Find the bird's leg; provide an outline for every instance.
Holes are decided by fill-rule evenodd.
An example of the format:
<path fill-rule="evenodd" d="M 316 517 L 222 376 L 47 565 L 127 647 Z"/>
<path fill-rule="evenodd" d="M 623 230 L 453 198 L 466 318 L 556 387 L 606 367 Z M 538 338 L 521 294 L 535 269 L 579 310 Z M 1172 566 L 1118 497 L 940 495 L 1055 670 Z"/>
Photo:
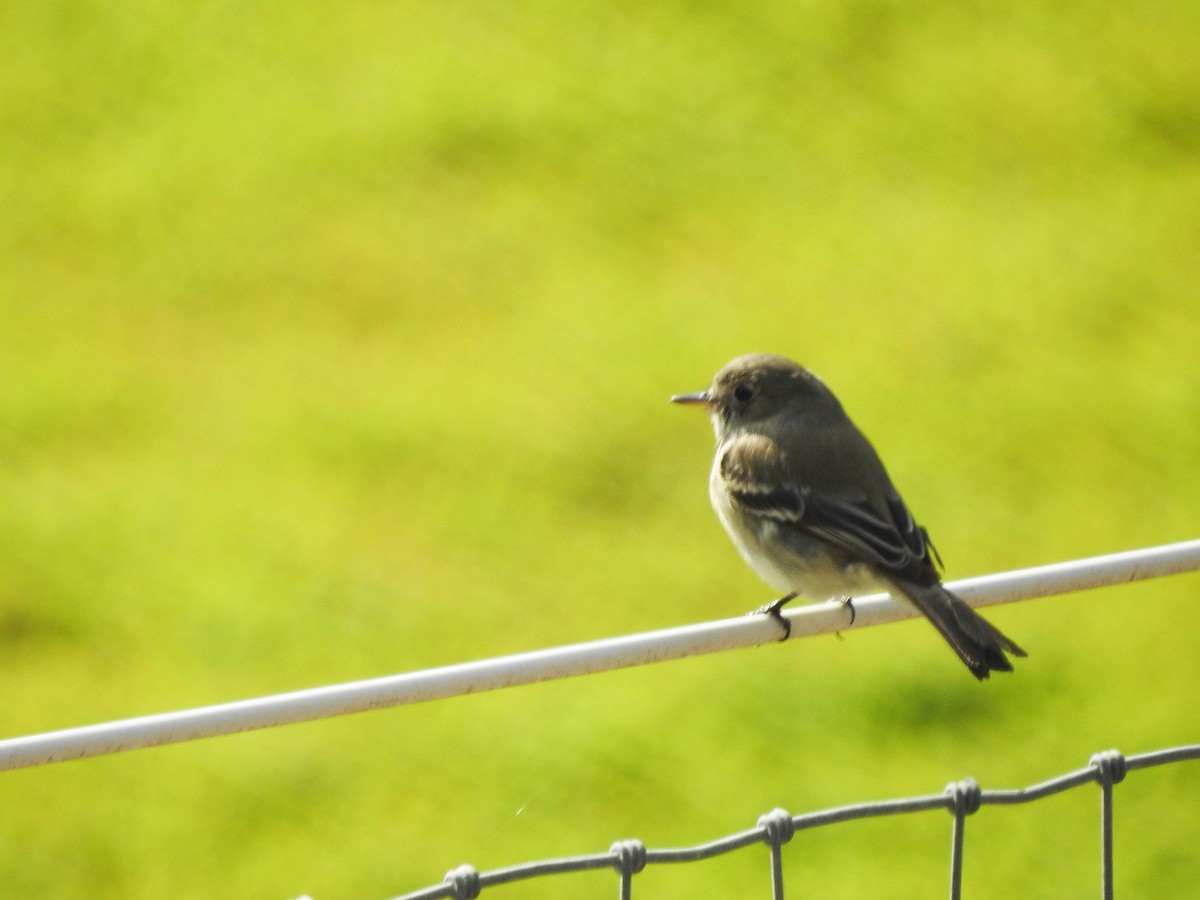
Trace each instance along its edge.
<path fill-rule="evenodd" d="M 784 632 L 780 640 L 785 641 L 790 637 L 791 629 L 790 623 L 781 613 L 783 606 L 797 597 L 799 593 L 793 592 L 754 610 L 750 615 L 761 614 L 767 614 L 774 618 L 782 625 Z"/>

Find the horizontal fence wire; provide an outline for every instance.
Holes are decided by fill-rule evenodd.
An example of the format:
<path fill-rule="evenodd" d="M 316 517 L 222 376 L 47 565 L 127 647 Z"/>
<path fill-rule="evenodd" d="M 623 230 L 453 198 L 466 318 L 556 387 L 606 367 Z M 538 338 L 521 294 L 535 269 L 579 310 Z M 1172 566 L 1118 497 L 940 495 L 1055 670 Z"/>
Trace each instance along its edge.
<path fill-rule="evenodd" d="M 953 816 L 949 896 L 957 899 L 961 894 L 963 848 L 965 843 L 965 820 L 985 806 L 1030 803 L 1087 784 L 1098 784 L 1101 790 L 1100 851 L 1101 897 L 1112 900 L 1112 788 L 1133 771 L 1200 758 L 1200 745 L 1187 745 L 1125 757 L 1115 749 L 1093 754 L 1087 766 L 1025 788 L 1010 790 L 983 790 L 972 777 L 951 783 L 940 793 L 909 798 L 859 803 L 794 816 L 779 808 L 760 816 L 755 827 L 694 847 L 678 849 L 647 849 L 639 840 L 617 840 L 608 852 L 543 860 L 482 872 L 467 864 L 448 871 L 442 882 L 392 899 L 397 900 L 473 900 L 486 888 L 548 876 L 604 869 L 616 871 L 621 900 L 631 900 L 634 877 L 648 866 L 705 860 L 764 843 L 770 851 L 772 899 L 783 900 L 782 848 L 799 832 L 849 821 L 924 812 L 941 808 Z"/>
<path fill-rule="evenodd" d="M 241 701 L 0 740 L 0 771 L 35 766 L 468 694 L 780 641 L 781 628 L 772 616 L 752 615 L 482 660 L 409 673 L 304 690 Z M 951 582 L 946 585 L 973 606 L 985 606 L 1200 570 L 1200 539 Z M 868 627 L 919 616 L 914 607 L 880 594 L 856 599 L 852 607 L 836 601 L 797 607 L 783 612 L 790 625 L 790 639 Z"/>

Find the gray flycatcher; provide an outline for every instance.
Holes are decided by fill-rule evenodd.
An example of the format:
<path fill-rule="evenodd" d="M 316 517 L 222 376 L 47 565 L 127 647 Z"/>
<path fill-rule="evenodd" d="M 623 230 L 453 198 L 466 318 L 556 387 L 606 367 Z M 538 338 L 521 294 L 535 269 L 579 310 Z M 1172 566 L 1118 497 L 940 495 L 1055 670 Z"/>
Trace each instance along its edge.
<path fill-rule="evenodd" d="M 837 398 L 815 374 L 784 357 L 756 354 L 739 357 L 720 370 L 707 390 L 670 398 L 676 403 L 702 405 L 710 412 L 718 445 L 709 483 L 711 503 L 737 549 L 758 575 L 786 595 L 761 609 L 790 627 L 780 611 L 783 605 L 801 594 L 813 600 L 844 599 L 878 588 L 911 603 L 931 622 L 976 678 L 986 679 L 991 671 L 1013 671 L 1006 653 L 1024 658 L 1023 650 L 940 583 L 938 555 L 925 530 L 914 521 L 871 444 L 847 416 Z"/>

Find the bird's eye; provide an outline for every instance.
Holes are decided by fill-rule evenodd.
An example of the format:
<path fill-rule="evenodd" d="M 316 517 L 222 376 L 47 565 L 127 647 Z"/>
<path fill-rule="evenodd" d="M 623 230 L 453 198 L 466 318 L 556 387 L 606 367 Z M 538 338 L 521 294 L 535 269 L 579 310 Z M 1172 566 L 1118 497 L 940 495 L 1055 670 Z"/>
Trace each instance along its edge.
<path fill-rule="evenodd" d="M 734 390 L 734 395 L 737 401 L 744 403 L 748 402 L 754 395 L 755 391 L 750 385 L 744 384 L 739 384 Z"/>

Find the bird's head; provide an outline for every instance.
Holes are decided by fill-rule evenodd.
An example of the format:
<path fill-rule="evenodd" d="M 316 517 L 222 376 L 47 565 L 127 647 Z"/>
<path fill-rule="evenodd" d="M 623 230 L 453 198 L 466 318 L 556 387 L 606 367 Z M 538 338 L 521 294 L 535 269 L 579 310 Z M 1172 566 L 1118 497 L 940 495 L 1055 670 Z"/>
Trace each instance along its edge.
<path fill-rule="evenodd" d="M 718 372 L 709 388 L 698 392 L 673 396 L 670 401 L 681 404 L 705 406 L 710 413 L 719 442 L 730 430 L 764 421 L 782 413 L 802 417 L 809 413 L 840 409 L 838 401 L 820 379 L 812 372 L 787 358 L 765 354 L 751 354 L 735 358 Z"/>

